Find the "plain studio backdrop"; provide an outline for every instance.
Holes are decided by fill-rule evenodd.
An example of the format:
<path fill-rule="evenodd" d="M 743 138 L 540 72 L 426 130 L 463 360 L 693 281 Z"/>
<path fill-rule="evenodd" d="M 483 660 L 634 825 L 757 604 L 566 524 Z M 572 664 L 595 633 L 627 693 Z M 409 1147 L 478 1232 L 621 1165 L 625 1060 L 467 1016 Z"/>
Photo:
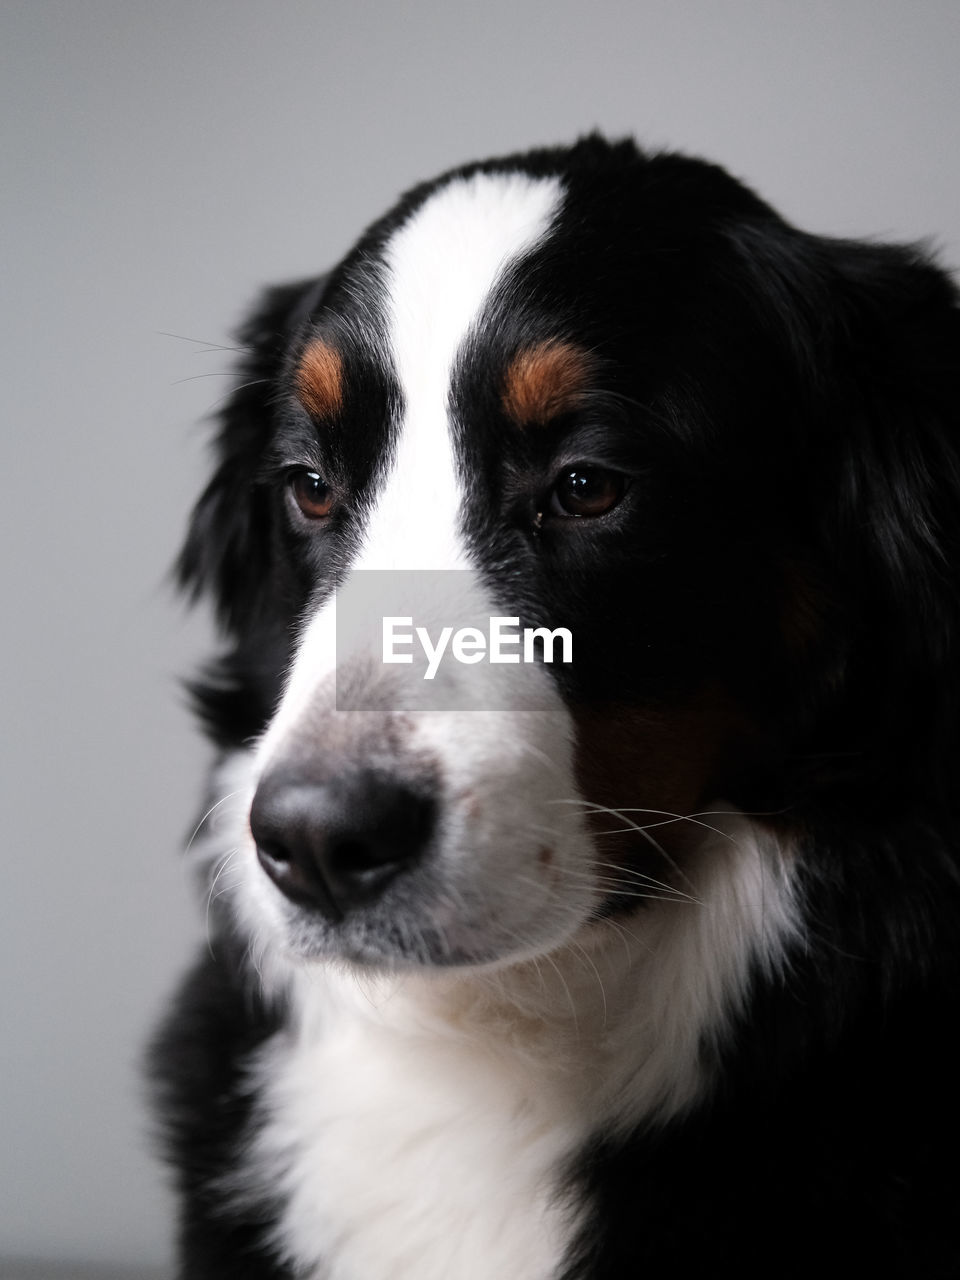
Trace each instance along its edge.
<path fill-rule="evenodd" d="M 0 890 L 0 1256 L 116 1265 L 125 1274 L 169 1264 L 172 1199 L 150 1149 L 138 1066 L 144 1039 L 203 930 L 203 907 L 193 901 L 180 855 L 199 805 L 206 751 L 185 713 L 178 680 L 207 650 L 209 624 L 186 615 L 164 581 L 189 507 L 204 477 L 205 420 L 228 389 L 230 331 L 259 285 L 317 272 L 340 257 L 363 227 L 414 182 L 470 159 L 572 138 L 593 127 L 712 157 L 746 180 L 793 221 L 818 232 L 931 241 L 949 266 L 960 264 L 960 5 L 952 0 L 552 0 L 369 2 L 365 0 L 0 0 L 3 433 L 3 875 Z"/>

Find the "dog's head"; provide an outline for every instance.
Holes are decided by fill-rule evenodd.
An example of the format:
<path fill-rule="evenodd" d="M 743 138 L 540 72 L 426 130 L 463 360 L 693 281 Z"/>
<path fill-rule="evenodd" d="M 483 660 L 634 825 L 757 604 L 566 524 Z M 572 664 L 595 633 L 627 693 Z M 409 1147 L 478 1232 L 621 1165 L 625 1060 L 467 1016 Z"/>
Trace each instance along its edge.
<path fill-rule="evenodd" d="M 952 668 L 960 539 L 957 443 L 958 318 L 950 282 L 916 252 L 820 239 L 798 232 L 718 167 L 674 155 L 649 155 L 593 137 L 573 146 L 468 167 L 411 191 L 324 279 L 271 291 L 241 336 L 249 352 L 221 428 L 217 469 L 197 508 L 179 567 L 186 586 L 213 594 L 232 648 L 200 699 L 223 746 L 250 747 L 240 913 L 299 953 L 375 963 L 485 964 L 550 951 L 603 917 L 642 908 L 645 890 L 674 886 L 718 797 L 786 825 L 847 803 L 910 803 L 938 792 L 953 749 L 957 679 Z M 418 623 L 433 645 L 451 628 L 426 701 L 423 664 L 385 663 L 386 650 L 342 631 L 349 592 L 393 621 L 392 653 L 419 654 Z M 516 662 L 490 663 L 490 618 L 570 633 L 573 653 L 548 656 L 542 639 L 505 647 Z"/>

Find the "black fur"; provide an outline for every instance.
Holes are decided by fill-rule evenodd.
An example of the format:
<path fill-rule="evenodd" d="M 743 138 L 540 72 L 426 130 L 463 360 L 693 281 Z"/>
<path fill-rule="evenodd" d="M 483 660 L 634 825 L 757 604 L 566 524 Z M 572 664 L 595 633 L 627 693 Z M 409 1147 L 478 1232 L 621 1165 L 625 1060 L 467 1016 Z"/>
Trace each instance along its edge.
<path fill-rule="evenodd" d="M 834 843 L 809 837 L 802 846 L 811 940 L 783 983 L 760 982 L 729 1046 L 721 1053 L 719 1090 L 686 1120 L 623 1143 L 600 1136 L 575 1173 L 577 1191 L 596 1197 L 596 1211 L 562 1280 L 611 1280 L 636 1273 L 697 1275 L 723 1263 L 741 1276 L 832 1276 L 947 1277 L 959 1273 L 960 1241 L 953 1207 L 960 1184 L 953 1156 L 958 1120 L 954 1084 L 960 1065 L 954 1029 L 960 971 L 954 937 L 960 904 L 955 851 L 920 822 L 876 823 L 858 830 L 835 830 Z"/>
<path fill-rule="evenodd" d="M 158 1033 L 153 1072 L 157 1105 L 163 1117 L 166 1156 L 177 1171 L 176 1185 L 183 1207 L 180 1224 L 181 1277 L 187 1280 L 277 1280 L 289 1274 L 274 1262 L 266 1238 L 277 1208 L 268 1202 L 229 1205 L 229 1177 L 240 1153 L 243 1136 L 251 1130 L 255 1100 L 245 1072 L 252 1056 L 282 1025 L 282 1010 L 265 1008 L 252 981 L 237 980 L 248 961 L 224 940 L 214 955 L 204 955 L 187 977 L 174 1014 Z"/>
<path fill-rule="evenodd" d="M 720 1082 L 709 1099 L 683 1119 L 623 1138 L 600 1132 L 569 1174 L 569 1195 L 592 1205 L 561 1280 L 731 1273 L 744 1277 L 832 1275 L 960 1276 L 958 1061 L 953 1039 L 960 999 L 958 652 L 960 535 L 960 314 L 953 284 L 922 250 L 806 236 L 715 166 L 592 139 L 470 168 L 562 175 L 568 194 L 555 231 L 502 285 L 457 370 L 451 407 L 463 471 L 471 477 L 467 533 L 507 613 L 575 628 L 579 660 L 560 680 L 570 705 L 668 706 L 706 684 L 723 687 L 747 723 L 710 781 L 715 791 L 764 819 L 797 853 L 807 936 L 782 979 L 759 976 L 730 1043 L 703 1046 Z M 364 510 L 391 455 L 400 392 L 388 363 L 355 346 L 342 316 L 362 312 L 367 332 L 377 332 L 382 243 L 434 188 L 413 190 L 328 279 L 272 290 L 240 336 L 248 351 L 218 436 L 216 474 L 198 503 L 178 568 L 183 587 L 214 599 L 229 649 L 196 692 L 216 743 L 237 746 L 266 725 L 278 697 L 297 619 L 330 589 L 357 541 L 349 512 L 308 545 L 283 518 L 279 492 L 285 458 L 313 459 Z M 224 920 L 225 940 L 191 977 L 154 1054 L 184 1199 L 183 1277 L 282 1277 L 263 1244 L 273 1205 L 228 1209 L 218 1186 L 250 1133 L 252 1102 L 243 1072 L 252 1052 L 282 1026 L 283 1011 L 261 1008 L 243 951 Z M 598 353 L 602 387 L 557 435 L 519 434 L 503 417 L 495 377 L 523 344 L 560 335 Z M 613 519 L 577 530 L 530 523 L 562 455 L 622 471 L 632 482 Z M 321 441 L 290 400 L 290 368 L 307 335 L 337 332 L 348 355 L 342 432 Z"/>

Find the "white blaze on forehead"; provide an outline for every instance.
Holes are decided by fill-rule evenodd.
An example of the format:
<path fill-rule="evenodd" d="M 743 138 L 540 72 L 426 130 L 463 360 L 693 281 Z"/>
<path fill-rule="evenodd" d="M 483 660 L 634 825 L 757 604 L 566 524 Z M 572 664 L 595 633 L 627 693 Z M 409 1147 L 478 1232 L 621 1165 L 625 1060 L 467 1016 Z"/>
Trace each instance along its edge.
<path fill-rule="evenodd" d="M 385 244 L 387 340 L 402 395 L 403 410 L 395 461 L 370 514 L 354 569 L 397 570 L 465 569 L 469 566 L 458 536 L 460 492 L 449 424 L 450 379 L 461 345 L 505 270 L 547 234 L 562 197 L 561 180 L 502 173 L 453 180 L 432 194 Z M 266 761 L 310 701 L 314 689 L 349 657 L 336 651 L 336 599 L 331 599 L 310 619 L 303 631 L 281 706 L 260 747 L 260 759 Z M 412 599 L 404 612 L 434 609 L 438 617 L 453 613 L 453 601 Z M 476 592 L 477 583 L 463 574 L 463 590 Z M 432 620 L 423 612 L 417 622 Z"/>
<path fill-rule="evenodd" d="M 393 236 L 385 248 L 388 280 L 388 339 L 403 399 L 403 415 L 396 462 L 371 519 L 357 568 L 430 569 L 465 567 L 456 536 L 459 490 L 449 426 L 449 386 L 458 351 L 504 270 L 545 235 L 561 202 L 561 181 L 502 172 L 454 180 L 432 195 Z"/>

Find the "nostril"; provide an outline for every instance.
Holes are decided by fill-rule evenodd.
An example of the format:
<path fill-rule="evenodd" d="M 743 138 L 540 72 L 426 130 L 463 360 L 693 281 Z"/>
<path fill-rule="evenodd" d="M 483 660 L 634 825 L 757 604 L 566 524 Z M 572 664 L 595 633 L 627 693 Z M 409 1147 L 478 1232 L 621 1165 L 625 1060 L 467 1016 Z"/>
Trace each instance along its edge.
<path fill-rule="evenodd" d="M 435 804 L 431 798 L 420 795 L 405 785 L 374 775 L 362 775 L 346 784 L 338 799 L 347 801 L 337 818 L 329 824 L 322 856 L 323 875 L 338 901 L 355 905 L 373 898 L 397 875 L 413 866 L 425 851 L 433 832 Z"/>
<path fill-rule="evenodd" d="M 261 783 L 254 796 L 249 818 L 250 829 L 258 849 L 276 861 L 290 861 L 290 850 L 284 839 L 284 832 L 289 830 L 289 806 L 283 793 L 277 788 Z"/>
<path fill-rule="evenodd" d="M 265 857 L 278 864 L 289 863 L 291 859 L 290 851 L 282 844 L 274 840 L 256 840 L 258 852 Z"/>
<path fill-rule="evenodd" d="M 327 861 L 332 870 L 347 873 L 354 869 L 361 871 L 381 867 L 385 861 L 375 846 L 358 839 L 348 839 L 337 841 L 330 841 L 327 852 Z"/>
<path fill-rule="evenodd" d="M 261 868 L 283 894 L 296 903 L 318 909 L 331 920 L 341 920 L 343 914 L 324 881 L 314 853 L 309 819 L 313 807 L 311 802 L 314 789 L 288 783 L 268 776 L 257 789 L 250 813 L 250 827 Z"/>

